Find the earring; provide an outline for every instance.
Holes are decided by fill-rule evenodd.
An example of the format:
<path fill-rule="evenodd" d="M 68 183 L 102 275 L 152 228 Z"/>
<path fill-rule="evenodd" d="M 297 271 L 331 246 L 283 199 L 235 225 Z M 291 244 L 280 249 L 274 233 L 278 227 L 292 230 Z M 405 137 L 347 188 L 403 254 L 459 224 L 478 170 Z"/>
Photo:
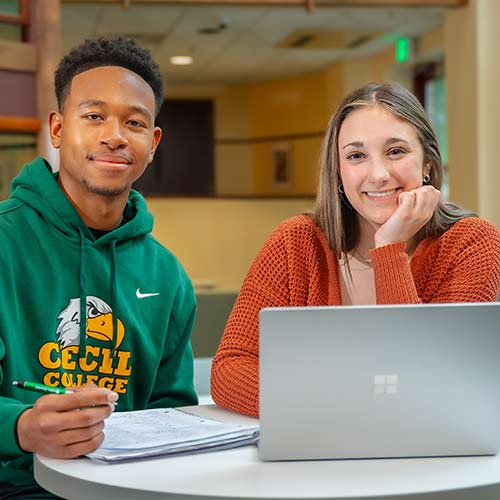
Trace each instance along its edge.
<path fill-rule="evenodd" d="M 423 182 L 424 184 L 428 184 L 429 183 L 431 178 L 430 175 L 431 174 L 427 174 L 423 176 Z"/>
<path fill-rule="evenodd" d="M 341 204 L 350 210 L 354 210 L 353 209 L 349 201 L 345 195 L 345 194 L 342 183 L 341 185 L 340 183 L 338 186 L 338 191 L 340 195 Z"/>

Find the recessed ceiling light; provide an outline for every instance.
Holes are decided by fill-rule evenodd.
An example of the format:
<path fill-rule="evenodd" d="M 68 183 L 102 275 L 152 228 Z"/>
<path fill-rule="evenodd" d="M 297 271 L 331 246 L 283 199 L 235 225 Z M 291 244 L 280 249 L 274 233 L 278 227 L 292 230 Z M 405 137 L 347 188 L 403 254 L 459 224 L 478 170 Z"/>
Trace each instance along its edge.
<path fill-rule="evenodd" d="M 170 58 L 170 63 L 174 65 L 189 65 L 193 63 L 193 58 L 190 56 L 174 56 Z"/>

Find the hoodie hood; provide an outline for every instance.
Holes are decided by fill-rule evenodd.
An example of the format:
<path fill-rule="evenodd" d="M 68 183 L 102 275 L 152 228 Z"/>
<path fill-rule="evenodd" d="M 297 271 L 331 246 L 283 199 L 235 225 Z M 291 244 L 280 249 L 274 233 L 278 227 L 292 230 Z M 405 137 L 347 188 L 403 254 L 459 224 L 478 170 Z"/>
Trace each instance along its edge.
<path fill-rule="evenodd" d="M 100 247 L 107 247 L 113 239 L 117 246 L 124 242 L 151 232 L 153 225 L 153 216 L 148 212 L 144 198 L 138 192 L 131 190 L 124 212 L 125 223 L 96 240 L 92 233 L 84 223 L 57 183 L 58 173 L 53 173 L 49 164 L 40 156 L 27 165 L 13 181 L 11 188 L 11 197 L 27 204 L 39 213 L 46 222 L 65 237 L 80 245 L 81 236 L 91 244 Z"/>

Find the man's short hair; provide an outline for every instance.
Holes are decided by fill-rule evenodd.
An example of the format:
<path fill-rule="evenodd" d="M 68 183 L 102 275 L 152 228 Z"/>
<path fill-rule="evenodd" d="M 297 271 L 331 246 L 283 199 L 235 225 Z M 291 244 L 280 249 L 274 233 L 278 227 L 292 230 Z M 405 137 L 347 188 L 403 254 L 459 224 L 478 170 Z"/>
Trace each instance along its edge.
<path fill-rule="evenodd" d="M 163 86 L 163 79 L 158 64 L 153 60 L 149 51 L 139 46 L 134 39 L 125 37 L 100 37 L 92 39 L 87 39 L 80 45 L 74 48 L 62 58 L 55 73 L 55 91 L 60 112 L 62 110 L 64 102 L 70 91 L 72 81 L 75 76 L 90 69 L 103 66 L 116 66 L 125 68 L 135 73 L 148 83 L 153 91 L 155 99 L 155 111 L 157 116 L 163 102 L 164 93 Z"/>

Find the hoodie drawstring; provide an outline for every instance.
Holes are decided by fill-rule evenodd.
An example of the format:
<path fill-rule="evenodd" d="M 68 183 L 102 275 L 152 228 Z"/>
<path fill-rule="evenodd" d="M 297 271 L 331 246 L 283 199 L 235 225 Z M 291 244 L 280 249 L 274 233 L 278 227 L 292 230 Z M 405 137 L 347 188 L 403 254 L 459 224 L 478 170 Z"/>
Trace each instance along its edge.
<path fill-rule="evenodd" d="M 111 299 L 112 319 L 112 352 L 115 353 L 117 346 L 118 324 L 118 319 L 116 311 L 117 309 L 117 288 L 116 265 L 116 245 L 117 239 L 112 239 L 110 242 L 110 295 Z"/>
<path fill-rule="evenodd" d="M 87 317 L 87 298 L 85 278 L 86 268 L 85 240 L 82 228 L 79 228 L 80 242 L 80 259 L 79 282 L 79 294 L 80 304 L 79 309 L 80 315 L 79 336 L 80 340 L 79 347 L 79 358 L 84 358 L 86 355 L 86 339 Z M 114 355 L 117 348 L 118 322 L 118 317 L 116 313 L 117 305 L 117 287 L 116 264 L 116 247 L 117 239 L 111 239 L 110 244 L 110 288 L 112 323 L 112 352 Z"/>
<path fill-rule="evenodd" d="M 86 270 L 85 253 L 85 241 L 82 228 L 79 228 L 80 242 L 80 261 L 79 284 L 80 314 L 80 326 L 79 335 L 80 339 L 79 348 L 79 358 L 85 357 L 87 318 L 87 314 L 86 307 L 87 297 L 85 285 L 85 274 Z"/>

